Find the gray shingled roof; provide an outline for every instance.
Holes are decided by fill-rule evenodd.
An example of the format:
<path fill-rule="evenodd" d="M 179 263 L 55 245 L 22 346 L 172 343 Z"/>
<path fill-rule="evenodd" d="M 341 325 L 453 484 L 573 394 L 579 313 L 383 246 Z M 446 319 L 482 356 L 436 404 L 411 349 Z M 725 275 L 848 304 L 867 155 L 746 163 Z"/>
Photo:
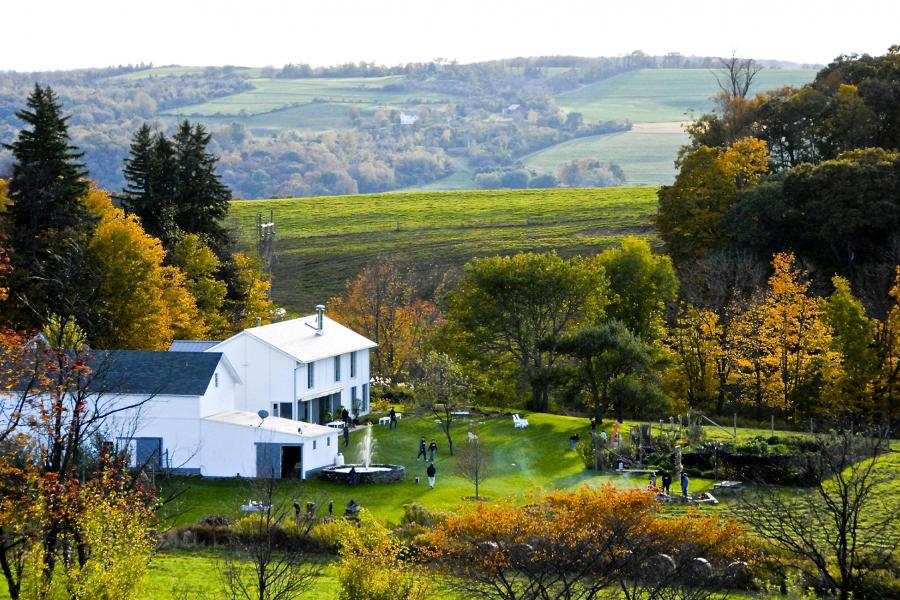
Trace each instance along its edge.
<path fill-rule="evenodd" d="M 210 352 L 168 352 L 119 350 L 121 351 L 92 351 L 88 361 L 94 370 L 89 387 L 92 391 L 109 394 L 134 394 L 199 396 L 204 394 L 222 357 L 222 353 Z"/>
<path fill-rule="evenodd" d="M 169 352 L 202 352 L 207 350 L 220 343 L 220 341 L 179 340 L 174 340 L 168 349 Z"/>

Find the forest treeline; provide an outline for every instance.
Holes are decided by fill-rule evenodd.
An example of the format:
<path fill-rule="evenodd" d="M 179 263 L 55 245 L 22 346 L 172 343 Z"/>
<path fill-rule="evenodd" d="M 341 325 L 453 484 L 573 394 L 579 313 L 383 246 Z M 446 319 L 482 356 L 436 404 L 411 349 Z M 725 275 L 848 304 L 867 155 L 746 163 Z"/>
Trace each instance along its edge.
<path fill-rule="evenodd" d="M 622 57 L 604 58 L 552 57 L 527 58 L 462 65 L 443 61 L 388 67 L 359 63 L 319 69 L 300 64 L 262 70 L 254 75 L 275 78 L 400 76 L 383 85 L 384 93 L 404 93 L 410 106 L 403 110 L 419 118 L 413 126 L 400 124 L 400 110 L 346 108 L 347 129 L 323 132 L 296 129 L 254 130 L 239 118 L 213 114 L 206 123 L 212 134 L 210 150 L 220 157 L 221 179 L 241 198 L 281 197 L 378 192 L 430 183 L 464 167 L 473 173 L 480 187 L 549 187 L 573 185 L 613 185 L 627 182 L 627 173 L 610 177 L 613 165 L 604 165 L 605 172 L 585 165 L 570 165 L 566 175 L 530 172 L 519 165 L 518 157 L 575 137 L 627 130 L 631 125 L 624 122 L 585 122 L 578 113 L 565 113 L 553 102 L 554 93 L 639 68 L 713 68 L 719 65 L 712 57 L 652 56 L 637 52 Z M 171 133 L 179 125 L 176 118 L 163 114 L 168 110 L 195 105 L 252 89 L 250 70 L 233 67 L 209 68 L 173 76 L 135 77 L 151 65 L 46 73 L 0 73 L 0 143 L 10 143 L 22 125 L 15 117 L 15 107 L 22 105 L 35 82 L 52 86 L 71 117 L 69 124 L 73 142 L 85 151 L 84 160 L 94 179 L 105 189 L 120 189 L 125 183 L 120 169 L 134 131 L 148 120 L 160 131 Z M 12 160 L 8 153 L 0 152 L 0 176 L 6 175 Z M 447 98 L 436 103 L 435 93 Z M 187 115 L 201 121 L 201 115 Z"/>

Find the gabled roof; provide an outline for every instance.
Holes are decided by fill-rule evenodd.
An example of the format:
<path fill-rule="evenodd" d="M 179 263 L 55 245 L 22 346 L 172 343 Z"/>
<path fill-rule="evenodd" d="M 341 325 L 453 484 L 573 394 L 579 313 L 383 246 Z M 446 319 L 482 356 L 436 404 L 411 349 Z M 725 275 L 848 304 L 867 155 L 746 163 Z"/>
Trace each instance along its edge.
<path fill-rule="evenodd" d="M 173 341 L 168 349 L 169 352 L 203 352 L 210 349 L 220 343 L 220 341 L 181 340 L 173 340 Z"/>
<path fill-rule="evenodd" d="M 327 317 L 323 317 L 323 335 L 316 335 L 316 314 L 304 317 L 246 329 L 236 335 L 250 335 L 290 356 L 299 362 L 306 363 L 355 351 L 374 348 L 378 344 Z"/>
<path fill-rule="evenodd" d="M 219 413 L 205 417 L 204 420 L 246 427 L 252 427 L 271 432 L 295 435 L 299 437 L 318 437 L 326 435 L 335 435 L 341 432 L 326 426 L 307 422 L 271 416 L 261 419 L 257 413 L 236 410 Z"/>
<path fill-rule="evenodd" d="M 202 396 L 206 391 L 218 365 L 224 356 L 220 353 L 206 352 L 121 351 L 92 351 L 87 361 L 93 370 L 88 387 L 91 391 L 106 394 L 121 394 Z"/>

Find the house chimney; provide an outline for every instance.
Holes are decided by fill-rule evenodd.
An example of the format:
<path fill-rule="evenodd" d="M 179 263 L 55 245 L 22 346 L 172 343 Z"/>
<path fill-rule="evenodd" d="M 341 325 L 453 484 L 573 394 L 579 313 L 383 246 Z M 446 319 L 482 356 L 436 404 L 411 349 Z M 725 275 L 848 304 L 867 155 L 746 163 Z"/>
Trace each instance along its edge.
<path fill-rule="evenodd" d="M 316 306 L 316 315 L 317 313 L 316 322 L 316 335 L 323 335 L 323 331 L 324 317 L 325 306 L 321 304 Z"/>

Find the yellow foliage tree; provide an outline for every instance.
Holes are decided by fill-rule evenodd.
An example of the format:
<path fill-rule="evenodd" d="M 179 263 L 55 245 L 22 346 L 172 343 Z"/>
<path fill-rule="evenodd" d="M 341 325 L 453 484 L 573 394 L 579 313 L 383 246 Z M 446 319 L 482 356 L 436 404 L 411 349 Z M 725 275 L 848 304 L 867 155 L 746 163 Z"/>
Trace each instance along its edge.
<path fill-rule="evenodd" d="M 772 263 L 774 273 L 769 279 L 768 291 L 764 304 L 763 318 L 758 333 L 759 339 L 767 347 L 761 361 L 772 370 L 778 383 L 779 407 L 790 416 L 796 416 L 798 407 L 810 412 L 815 411 L 819 384 L 833 363 L 833 356 L 830 351 L 831 336 L 822 318 L 818 300 L 809 294 L 810 285 L 806 279 L 806 273 L 797 266 L 795 256 L 789 253 L 775 254 Z"/>
<path fill-rule="evenodd" d="M 736 367 L 734 377 L 739 386 L 741 401 L 754 406 L 757 420 L 763 420 L 765 407 L 773 407 L 777 405 L 778 392 L 775 378 L 776 370 L 768 359 L 770 350 L 767 341 L 761 338 L 760 331 L 766 319 L 766 309 L 764 304 L 760 302 L 750 305 L 733 320 L 734 357 Z"/>
<path fill-rule="evenodd" d="M 176 241 L 170 261 L 183 271 L 186 279 L 184 284 L 194 297 L 203 320 L 207 327 L 209 336 L 216 339 L 223 339 L 230 335 L 233 331 L 223 310 L 227 292 L 227 285 L 222 281 L 216 279 L 216 274 L 221 266 L 221 262 L 212 250 L 195 234 L 185 234 Z"/>
<path fill-rule="evenodd" d="M 145 233 L 136 218 L 113 206 L 107 192 L 94 188 L 86 195 L 85 202 L 91 213 L 100 219 L 87 251 L 103 276 L 101 290 L 111 322 L 107 332 L 93 343 L 107 348 L 164 350 L 176 336 L 191 339 L 202 338 L 206 333 L 206 326 L 197 308 L 195 299 L 187 289 L 185 275 L 179 268 L 163 264 L 165 253 L 160 241 Z"/>
<path fill-rule="evenodd" d="M 769 156 L 765 141 L 748 137 L 739 140 L 727 148 L 702 146 L 686 150 L 678 159 L 679 172 L 673 185 L 663 187 L 659 192 L 659 209 L 656 224 L 671 256 L 677 262 L 701 256 L 708 251 L 721 245 L 725 241 L 722 217 L 735 203 L 740 192 L 756 184 L 768 169 Z"/>
<path fill-rule="evenodd" d="M 259 266 L 258 262 L 242 253 L 235 253 L 231 259 L 237 272 L 235 279 L 237 289 L 237 298 L 233 300 L 226 300 L 226 305 L 229 310 L 232 328 L 237 331 L 257 325 L 257 318 L 261 324 L 271 323 L 275 314 L 276 306 L 268 299 L 271 283 Z"/>
<path fill-rule="evenodd" d="M 675 368 L 667 386 L 678 397 L 683 397 L 687 400 L 689 408 L 696 410 L 708 409 L 712 407 L 718 394 L 717 365 L 726 349 L 721 347 L 722 328 L 717 314 L 713 311 L 685 305 L 681 310 L 674 326 L 668 332 L 667 344 L 675 356 Z"/>
<path fill-rule="evenodd" d="M 885 320 L 878 328 L 876 336 L 876 347 L 878 351 L 880 368 L 875 380 L 873 392 L 875 413 L 871 416 L 876 420 L 879 414 L 883 416 L 883 422 L 892 423 L 896 415 L 898 398 L 900 394 L 900 265 L 897 265 L 894 283 L 889 293 L 894 303 Z"/>

